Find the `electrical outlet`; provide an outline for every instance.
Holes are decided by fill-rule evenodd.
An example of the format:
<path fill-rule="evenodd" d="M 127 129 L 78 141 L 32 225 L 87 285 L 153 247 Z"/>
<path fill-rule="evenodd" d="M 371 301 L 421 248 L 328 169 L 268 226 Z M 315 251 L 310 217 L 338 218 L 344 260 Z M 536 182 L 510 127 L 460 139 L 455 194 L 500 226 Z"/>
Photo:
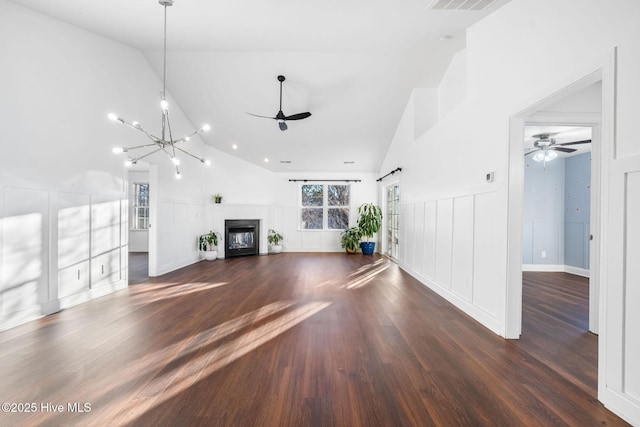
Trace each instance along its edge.
<path fill-rule="evenodd" d="M 541 257 L 544 258 L 546 258 L 547 254 L 546 251 L 543 250 L 541 253 Z"/>

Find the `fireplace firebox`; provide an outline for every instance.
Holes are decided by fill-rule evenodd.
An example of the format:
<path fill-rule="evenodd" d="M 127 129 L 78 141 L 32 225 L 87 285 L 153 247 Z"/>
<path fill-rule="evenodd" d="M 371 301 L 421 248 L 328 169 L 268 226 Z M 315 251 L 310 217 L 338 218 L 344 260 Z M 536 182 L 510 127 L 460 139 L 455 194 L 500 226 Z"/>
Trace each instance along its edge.
<path fill-rule="evenodd" d="M 259 244 L 260 228 L 260 220 L 225 220 L 225 258 L 235 257 L 239 256 L 258 255 L 260 246 Z"/>

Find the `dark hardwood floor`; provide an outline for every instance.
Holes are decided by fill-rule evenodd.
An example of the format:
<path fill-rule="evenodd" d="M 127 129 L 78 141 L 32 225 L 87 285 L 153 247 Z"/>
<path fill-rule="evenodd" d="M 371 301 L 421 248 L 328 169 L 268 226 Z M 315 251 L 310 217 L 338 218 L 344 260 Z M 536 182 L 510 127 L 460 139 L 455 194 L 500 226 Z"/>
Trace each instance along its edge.
<path fill-rule="evenodd" d="M 384 257 L 336 254 L 285 253 L 276 255 L 203 262 L 157 278 L 146 279 L 122 291 L 0 333 L 0 398 L 4 402 L 37 403 L 36 414 L 0 413 L 0 425 L 263 426 L 578 426 L 627 425 L 596 400 L 597 337 L 587 332 L 587 281 L 562 273 L 526 273 L 524 277 L 524 320 L 522 340 L 510 341 L 496 336 L 421 284 Z M 67 403 L 90 403 L 90 412 L 71 413 Z M 54 412 L 45 404 L 63 405 L 63 412 Z"/>

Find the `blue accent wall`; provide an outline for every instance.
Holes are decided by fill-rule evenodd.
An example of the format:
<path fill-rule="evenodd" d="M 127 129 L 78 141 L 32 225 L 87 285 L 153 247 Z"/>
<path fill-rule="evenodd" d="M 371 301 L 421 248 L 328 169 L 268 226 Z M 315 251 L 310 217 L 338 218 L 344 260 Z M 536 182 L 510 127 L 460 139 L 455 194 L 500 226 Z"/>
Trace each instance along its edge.
<path fill-rule="evenodd" d="M 566 265 L 589 270 L 590 196 L 591 170 L 591 152 L 564 159 L 560 158 L 546 163 L 537 162 L 525 157 L 523 228 L 523 264 Z"/>
<path fill-rule="evenodd" d="M 523 229 L 523 264 L 564 264 L 564 247 L 563 243 L 565 202 L 564 198 L 565 164 L 564 159 L 557 159 L 546 163 L 533 161 L 529 156 L 525 160 L 524 191 Z"/>
<path fill-rule="evenodd" d="M 590 224 L 591 162 L 591 153 L 586 153 L 581 155 L 570 157 L 565 160 L 565 221 L 564 236 L 565 246 L 564 251 L 565 265 L 589 269 L 589 246 Z"/>

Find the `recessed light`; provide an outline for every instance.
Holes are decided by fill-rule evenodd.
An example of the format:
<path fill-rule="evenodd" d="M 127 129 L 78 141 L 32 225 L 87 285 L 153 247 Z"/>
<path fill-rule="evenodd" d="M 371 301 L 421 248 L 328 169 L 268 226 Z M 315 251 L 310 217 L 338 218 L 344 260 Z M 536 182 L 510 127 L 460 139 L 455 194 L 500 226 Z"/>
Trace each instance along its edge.
<path fill-rule="evenodd" d="M 264 162 L 269 162 L 269 159 L 268 158 L 264 158 Z"/>
<path fill-rule="evenodd" d="M 233 144 L 232 147 L 232 149 L 237 150 L 238 148 L 237 144 Z"/>

